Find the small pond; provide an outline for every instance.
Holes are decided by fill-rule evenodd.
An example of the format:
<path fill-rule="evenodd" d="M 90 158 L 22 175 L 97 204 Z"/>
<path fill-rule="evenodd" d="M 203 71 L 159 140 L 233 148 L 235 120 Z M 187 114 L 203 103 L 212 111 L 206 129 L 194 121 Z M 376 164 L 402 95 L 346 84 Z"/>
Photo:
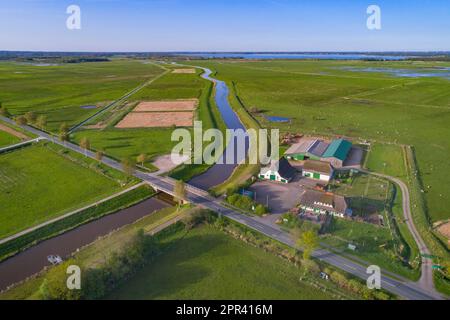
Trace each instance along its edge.
<path fill-rule="evenodd" d="M 276 122 L 281 123 L 290 122 L 291 120 L 290 118 L 275 116 L 265 116 L 266 120 L 272 122 Z"/>

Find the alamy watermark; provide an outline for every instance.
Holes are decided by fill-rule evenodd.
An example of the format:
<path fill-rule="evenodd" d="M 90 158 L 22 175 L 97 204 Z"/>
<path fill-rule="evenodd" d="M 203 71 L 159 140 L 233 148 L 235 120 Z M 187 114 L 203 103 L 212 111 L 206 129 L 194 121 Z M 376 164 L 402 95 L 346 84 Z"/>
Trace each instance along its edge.
<path fill-rule="evenodd" d="M 367 267 L 366 272 L 366 273 L 371 275 L 367 278 L 367 279 L 366 283 L 368 288 L 371 289 L 381 289 L 381 270 L 379 266 L 375 265 L 371 265 Z"/>
<path fill-rule="evenodd" d="M 71 265 L 67 267 L 66 273 L 69 275 L 66 281 L 66 285 L 69 290 L 81 290 L 81 269 L 79 266 L 75 265 Z"/>
<path fill-rule="evenodd" d="M 81 29 L 81 10 L 79 6 L 77 5 L 69 5 L 66 10 L 66 13 L 70 15 L 69 16 L 66 21 L 66 25 L 67 29 L 72 30 L 77 30 Z"/>
<path fill-rule="evenodd" d="M 190 164 L 238 164 L 243 163 L 267 165 L 271 163 L 275 163 L 279 158 L 279 129 L 273 129 L 269 130 L 265 129 L 254 130 L 256 129 L 227 129 L 224 135 L 220 129 L 211 129 L 203 130 L 203 126 L 201 121 L 194 121 L 193 131 L 185 128 L 178 128 L 173 131 L 171 137 L 171 141 L 178 142 L 172 150 L 171 157 L 172 162 L 178 165 L 183 163 Z M 203 145 L 206 141 L 207 145 Z"/>
<path fill-rule="evenodd" d="M 366 12 L 369 16 L 367 19 L 366 24 L 368 29 L 371 30 L 381 30 L 381 10 L 379 6 L 377 5 L 371 5 L 367 8 Z"/>

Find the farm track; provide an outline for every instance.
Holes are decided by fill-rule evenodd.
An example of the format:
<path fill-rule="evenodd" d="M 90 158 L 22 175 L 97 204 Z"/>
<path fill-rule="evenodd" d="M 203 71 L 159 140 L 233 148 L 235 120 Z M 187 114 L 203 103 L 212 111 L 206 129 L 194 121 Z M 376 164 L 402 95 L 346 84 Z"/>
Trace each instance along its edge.
<path fill-rule="evenodd" d="M 384 178 L 394 183 L 400 187 L 402 194 L 402 205 L 404 218 L 409 230 L 413 237 L 422 255 L 431 255 L 430 251 L 426 245 L 416 227 L 411 213 L 410 200 L 409 190 L 407 186 L 403 181 L 398 178 L 379 173 L 372 172 L 365 170 L 359 170 L 365 173 L 371 175 L 379 177 Z M 421 276 L 418 282 L 421 287 L 429 292 L 436 292 L 433 281 L 432 260 L 428 258 L 422 256 L 421 267 Z"/>
<path fill-rule="evenodd" d="M 156 64 L 156 65 L 164 70 L 162 73 L 133 89 L 118 99 L 109 104 L 91 116 L 69 129 L 69 133 L 73 133 L 99 116 L 117 105 L 123 102 L 131 96 L 138 92 L 145 87 L 167 74 L 171 71 Z"/>
<path fill-rule="evenodd" d="M 216 212 L 282 243 L 295 248 L 295 243 L 288 234 L 275 225 L 269 225 L 261 219 L 257 217 L 243 215 L 238 212 L 223 205 L 220 199 L 213 198 L 205 191 L 187 184 L 187 200 L 202 207 Z M 434 290 L 432 278 L 430 283 L 429 275 L 431 272 L 427 267 L 429 262 L 425 261 L 423 268 L 424 273 L 418 283 L 407 280 L 400 276 L 389 276 L 393 274 L 382 269 L 381 284 L 383 288 L 403 298 L 417 300 L 442 299 L 442 296 Z M 311 255 L 316 259 L 332 265 L 364 280 L 367 278 L 366 267 L 371 264 L 362 261 L 357 263 L 331 251 L 326 249 L 318 249 Z M 173 194 L 175 180 L 136 170 L 134 176 L 149 183 L 155 188 L 169 194 Z M 77 145 L 70 143 L 64 143 L 57 140 L 52 136 L 44 132 L 28 126 L 23 126 L 22 128 L 70 149 L 76 152 L 84 154 L 89 157 L 95 158 L 95 153 L 91 151 L 86 151 Z M 107 165 L 118 170 L 122 170 L 121 164 L 111 158 L 103 157 L 102 162 Z M 409 214 L 411 215 L 409 207 L 409 193 L 407 188 L 402 181 L 398 180 L 399 185 L 403 184 L 402 192 L 406 194 L 403 200 Z M 408 220 L 418 237 L 416 241 L 421 240 L 411 219 Z M 383 176 L 386 178 L 397 182 L 397 179 L 389 176 Z M 214 82 L 216 80 L 208 75 L 207 79 Z M 8 122 L 13 122 L 9 119 L 0 117 Z M 208 69 L 200 68 L 206 71 Z"/>

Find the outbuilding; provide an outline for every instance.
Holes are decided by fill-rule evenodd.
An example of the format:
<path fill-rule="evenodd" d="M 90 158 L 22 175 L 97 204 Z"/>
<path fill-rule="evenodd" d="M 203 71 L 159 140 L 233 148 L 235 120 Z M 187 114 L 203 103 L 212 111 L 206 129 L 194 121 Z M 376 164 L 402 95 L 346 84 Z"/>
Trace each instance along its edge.
<path fill-rule="evenodd" d="M 331 163 L 325 162 L 312 160 L 308 160 L 304 162 L 302 172 L 302 176 L 322 181 L 329 182 L 331 179 L 333 175 L 333 167 L 329 164 Z"/>

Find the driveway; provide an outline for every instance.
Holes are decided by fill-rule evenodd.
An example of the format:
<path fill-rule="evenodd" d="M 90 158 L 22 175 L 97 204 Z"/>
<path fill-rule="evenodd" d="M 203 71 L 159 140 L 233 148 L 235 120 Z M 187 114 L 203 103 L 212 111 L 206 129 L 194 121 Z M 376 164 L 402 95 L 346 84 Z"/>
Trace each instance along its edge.
<path fill-rule="evenodd" d="M 270 181 L 259 181 L 254 184 L 248 189 L 256 193 L 256 202 L 269 206 L 271 213 L 276 214 L 285 213 L 298 204 L 300 196 L 304 189 L 304 188 L 299 181 L 302 180 L 299 173 L 291 182 L 287 184 Z"/>

